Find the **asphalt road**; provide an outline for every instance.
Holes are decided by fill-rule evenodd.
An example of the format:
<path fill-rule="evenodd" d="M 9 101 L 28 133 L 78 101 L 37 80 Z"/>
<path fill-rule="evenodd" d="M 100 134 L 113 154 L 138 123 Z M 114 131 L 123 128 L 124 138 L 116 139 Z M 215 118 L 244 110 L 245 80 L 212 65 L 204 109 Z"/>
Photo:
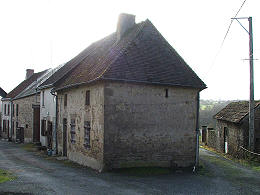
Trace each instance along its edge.
<path fill-rule="evenodd" d="M 188 172 L 184 172 L 178 171 L 163 175 L 149 176 L 136 176 L 125 173 L 112 172 L 102 173 L 98 173 L 90 169 L 61 161 L 54 160 L 53 158 L 49 159 L 35 152 L 28 152 L 21 148 L 20 145 L 4 141 L 0 141 L 0 169 L 6 169 L 12 172 L 18 179 L 0 184 L 0 195 L 15 194 L 38 194 L 79 195 L 84 194 L 99 195 L 116 194 L 129 195 L 141 194 L 154 195 L 177 194 L 260 194 L 260 174 L 224 159 L 214 154 L 203 149 L 200 150 L 200 161 L 204 168 L 199 173 L 195 174 Z"/>

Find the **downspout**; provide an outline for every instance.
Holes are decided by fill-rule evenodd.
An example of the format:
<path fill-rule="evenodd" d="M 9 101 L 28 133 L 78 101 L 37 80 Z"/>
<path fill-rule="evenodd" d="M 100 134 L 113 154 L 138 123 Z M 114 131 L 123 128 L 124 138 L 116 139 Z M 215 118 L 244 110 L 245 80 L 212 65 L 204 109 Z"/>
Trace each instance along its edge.
<path fill-rule="evenodd" d="M 58 118 L 57 120 L 58 112 L 58 98 L 54 91 L 52 89 L 50 93 L 54 96 L 55 96 L 56 103 L 55 116 L 55 126 L 53 134 L 53 142 L 55 143 L 54 146 L 53 150 L 55 153 L 56 154 L 58 153 L 57 148 L 57 128 Z"/>
<path fill-rule="evenodd" d="M 195 164 L 193 170 L 193 172 L 195 172 L 199 165 L 199 114 L 200 100 L 199 91 L 197 94 L 197 103 L 196 118 L 196 131 L 195 129 L 196 133 L 196 149 L 195 160 Z"/>

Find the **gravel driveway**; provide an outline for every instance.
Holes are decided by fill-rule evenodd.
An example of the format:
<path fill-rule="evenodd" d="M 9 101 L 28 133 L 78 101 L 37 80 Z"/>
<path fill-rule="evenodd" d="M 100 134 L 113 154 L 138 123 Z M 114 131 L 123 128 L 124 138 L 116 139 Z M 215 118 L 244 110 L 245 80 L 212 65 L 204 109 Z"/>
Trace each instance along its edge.
<path fill-rule="evenodd" d="M 79 166 L 67 165 L 63 162 L 47 159 L 35 152 L 29 152 L 24 150 L 17 144 L 0 141 L 0 169 L 6 169 L 12 172 L 18 179 L 0 184 L 0 194 L 39 194 L 78 195 L 82 194 L 87 195 L 111 194 L 115 195 L 120 194 L 124 195 L 147 194 L 147 195 L 154 194 L 156 195 L 173 194 L 260 194 L 260 174 L 226 160 L 214 154 L 203 149 L 200 150 L 200 159 L 205 168 L 200 173 L 196 174 L 188 172 L 177 172 L 164 175 L 144 177 L 138 176 L 130 176 L 126 174 L 112 172 L 102 173 L 98 173 L 90 169 Z"/>

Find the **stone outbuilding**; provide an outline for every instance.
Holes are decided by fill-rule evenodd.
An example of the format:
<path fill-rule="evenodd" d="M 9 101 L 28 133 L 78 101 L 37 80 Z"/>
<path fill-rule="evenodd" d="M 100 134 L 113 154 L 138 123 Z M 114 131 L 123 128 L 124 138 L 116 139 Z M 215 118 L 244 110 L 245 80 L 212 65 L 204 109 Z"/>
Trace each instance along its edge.
<path fill-rule="evenodd" d="M 213 146 L 218 150 L 222 152 L 230 154 L 234 156 L 238 156 L 241 155 L 241 150 L 240 145 L 244 148 L 248 148 L 249 132 L 249 118 L 248 120 L 249 112 L 249 105 L 248 101 L 240 101 L 236 102 L 233 102 L 229 104 L 223 109 L 214 116 L 215 119 L 217 119 L 216 130 L 213 132 L 212 130 L 210 137 L 215 136 L 215 142 Z M 255 152 L 260 153 L 260 101 L 255 101 Z"/>
<path fill-rule="evenodd" d="M 196 150 L 196 129 L 198 125 L 199 92 L 207 87 L 165 39 L 149 20 L 135 24 L 135 16 L 127 14 L 120 14 L 116 32 L 92 44 L 66 64 L 48 79 L 59 77 L 59 81 L 55 83 L 53 91 L 57 96 L 58 107 L 57 112 L 57 126 L 58 152 L 66 156 L 71 160 L 98 170 L 127 167 L 150 166 L 173 167 L 185 167 L 194 166 Z"/>

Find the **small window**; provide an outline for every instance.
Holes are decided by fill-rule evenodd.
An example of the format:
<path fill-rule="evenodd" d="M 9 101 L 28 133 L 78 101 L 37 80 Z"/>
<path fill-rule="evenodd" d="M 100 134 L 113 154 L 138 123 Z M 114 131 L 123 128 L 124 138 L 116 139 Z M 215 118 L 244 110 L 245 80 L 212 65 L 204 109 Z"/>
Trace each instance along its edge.
<path fill-rule="evenodd" d="M 17 103 L 16 108 L 16 116 L 18 116 L 19 109 L 19 105 Z"/>
<path fill-rule="evenodd" d="M 12 123 L 12 135 L 14 135 L 14 120 Z"/>
<path fill-rule="evenodd" d="M 26 124 L 26 128 L 28 128 L 28 124 Z"/>
<path fill-rule="evenodd" d="M 18 126 L 18 122 L 16 122 L 16 128 L 18 128 L 19 124 Z"/>
<path fill-rule="evenodd" d="M 169 94 L 168 93 L 168 89 L 165 89 L 165 96 L 167 99 Z"/>
<path fill-rule="evenodd" d="M 6 115 L 6 104 L 4 104 L 4 115 Z"/>
<path fill-rule="evenodd" d="M 7 129 L 9 132 L 9 120 L 7 120 Z"/>
<path fill-rule="evenodd" d="M 64 97 L 64 107 L 68 106 L 67 105 L 67 94 L 65 94 Z"/>
<path fill-rule="evenodd" d="M 43 104 L 45 104 L 44 100 L 45 102 L 44 97 L 45 99 L 44 92 L 44 91 L 42 91 L 42 107 L 46 106 Z"/>
<path fill-rule="evenodd" d="M 86 93 L 85 101 L 85 105 L 90 105 L 90 90 L 87 90 Z"/>
<path fill-rule="evenodd" d="M 10 104 L 8 104 L 8 114 L 7 114 L 9 117 L 10 113 Z"/>
<path fill-rule="evenodd" d="M 71 136 L 71 143 L 76 143 L 76 133 L 75 129 L 76 129 L 75 119 L 71 119 L 71 125 L 70 123 L 71 128 L 70 132 Z"/>
<path fill-rule="evenodd" d="M 84 121 L 84 145 L 86 148 L 90 148 L 90 132 L 91 128 L 90 125 L 90 121 Z"/>

